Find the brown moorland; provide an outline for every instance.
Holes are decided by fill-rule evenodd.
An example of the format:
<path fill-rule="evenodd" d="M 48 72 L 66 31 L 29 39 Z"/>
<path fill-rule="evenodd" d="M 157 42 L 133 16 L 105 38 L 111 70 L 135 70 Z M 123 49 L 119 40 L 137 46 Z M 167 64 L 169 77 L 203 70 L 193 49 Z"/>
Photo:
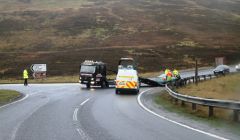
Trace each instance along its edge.
<path fill-rule="evenodd" d="M 109 0 L 40 0 L 2 0 L 0 7 L 0 78 L 19 77 L 24 67 L 28 67 L 34 63 L 48 63 L 48 75 L 73 75 L 78 73 L 79 65 L 85 59 L 101 60 L 109 64 L 109 69 L 116 69 L 117 62 L 120 57 L 133 57 L 137 60 L 140 72 L 158 71 L 165 67 L 169 67 L 186 68 L 194 66 L 194 57 L 199 58 L 201 66 L 213 65 L 215 57 L 222 56 L 226 57 L 228 63 L 234 63 L 240 60 L 240 0 L 174 0 Z"/>

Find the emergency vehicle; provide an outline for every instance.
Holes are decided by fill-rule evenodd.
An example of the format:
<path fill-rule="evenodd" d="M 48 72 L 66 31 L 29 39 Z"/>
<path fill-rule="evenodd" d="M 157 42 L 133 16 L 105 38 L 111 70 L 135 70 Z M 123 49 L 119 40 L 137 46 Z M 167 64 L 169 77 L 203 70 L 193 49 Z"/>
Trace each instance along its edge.
<path fill-rule="evenodd" d="M 106 64 L 102 62 L 86 60 L 80 65 L 80 72 L 79 81 L 81 84 L 85 84 L 87 88 L 90 88 L 92 86 L 101 86 L 102 88 L 110 86 L 108 84 L 106 72 Z"/>
<path fill-rule="evenodd" d="M 136 66 L 135 62 L 133 58 L 121 58 L 119 62 L 118 69 L 118 71 L 117 76 L 115 81 L 116 83 L 116 94 L 125 93 L 133 93 L 137 94 L 139 93 L 140 83 L 137 70 L 136 71 Z"/>

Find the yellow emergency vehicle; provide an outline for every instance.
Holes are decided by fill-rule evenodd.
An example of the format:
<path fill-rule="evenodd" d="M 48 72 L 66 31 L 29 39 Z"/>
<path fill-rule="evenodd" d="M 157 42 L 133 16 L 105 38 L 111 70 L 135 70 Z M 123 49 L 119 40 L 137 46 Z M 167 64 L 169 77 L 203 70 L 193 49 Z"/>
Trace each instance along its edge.
<path fill-rule="evenodd" d="M 118 71 L 117 76 L 115 81 L 116 83 L 116 94 L 125 93 L 133 93 L 137 94 L 139 93 L 140 85 L 138 74 L 134 60 L 135 59 L 129 58 L 121 58 L 119 62 Z"/>

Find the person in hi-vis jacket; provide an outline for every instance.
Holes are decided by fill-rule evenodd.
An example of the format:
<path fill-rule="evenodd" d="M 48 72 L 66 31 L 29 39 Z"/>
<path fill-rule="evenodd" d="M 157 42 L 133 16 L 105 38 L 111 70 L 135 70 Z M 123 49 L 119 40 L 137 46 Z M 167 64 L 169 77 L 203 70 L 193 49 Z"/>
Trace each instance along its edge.
<path fill-rule="evenodd" d="M 25 86 L 29 85 L 28 84 L 28 78 L 29 78 L 27 69 L 24 69 L 23 73 L 24 85 Z"/>

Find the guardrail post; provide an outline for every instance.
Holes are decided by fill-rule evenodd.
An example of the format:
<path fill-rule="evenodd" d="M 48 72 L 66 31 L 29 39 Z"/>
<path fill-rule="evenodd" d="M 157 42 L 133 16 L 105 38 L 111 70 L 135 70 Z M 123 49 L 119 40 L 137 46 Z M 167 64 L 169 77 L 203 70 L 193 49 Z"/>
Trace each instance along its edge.
<path fill-rule="evenodd" d="M 183 101 L 181 101 L 181 106 L 185 106 L 185 102 Z"/>
<path fill-rule="evenodd" d="M 233 113 L 233 120 L 237 122 L 239 119 L 239 111 L 238 110 L 234 110 Z"/>
<path fill-rule="evenodd" d="M 212 75 L 208 75 L 210 76 L 210 79 L 212 79 Z"/>
<path fill-rule="evenodd" d="M 208 116 L 211 117 L 214 115 L 214 110 L 213 106 L 209 106 L 209 111 Z"/>
<path fill-rule="evenodd" d="M 206 75 L 204 75 L 204 80 L 206 80 Z"/>
<path fill-rule="evenodd" d="M 177 106 L 178 102 L 178 99 L 175 99 L 175 103 Z"/>
<path fill-rule="evenodd" d="M 192 110 L 196 110 L 196 104 L 194 103 L 192 103 Z"/>

